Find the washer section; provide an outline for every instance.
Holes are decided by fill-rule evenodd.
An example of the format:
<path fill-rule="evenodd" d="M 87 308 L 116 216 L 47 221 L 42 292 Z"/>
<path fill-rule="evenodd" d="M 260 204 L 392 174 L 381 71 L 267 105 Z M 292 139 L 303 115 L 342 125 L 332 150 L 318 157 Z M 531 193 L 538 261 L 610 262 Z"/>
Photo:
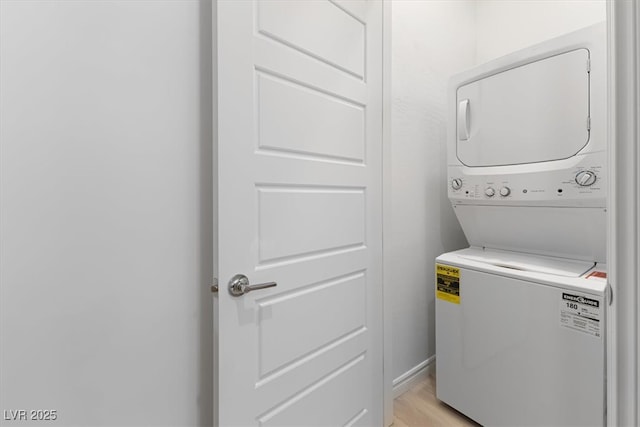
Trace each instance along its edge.
<path fill-rule="evenodd" d="M 606 271 L 605 265 L 471 248 L 439 256 L 436 260 L 437 266 L 448 270 L 457 280 L 458 293 L 457 300 L 448 300 L 446 295 L 436 298 L 437 397 L 483 425 L 508 426 L 584 426 L 603 425 L 605 401 L 604 385 L 605 357 L 604 341 L 606 301 L 605 294 L 606 280 L 599 279 L 591 273 Z"/>

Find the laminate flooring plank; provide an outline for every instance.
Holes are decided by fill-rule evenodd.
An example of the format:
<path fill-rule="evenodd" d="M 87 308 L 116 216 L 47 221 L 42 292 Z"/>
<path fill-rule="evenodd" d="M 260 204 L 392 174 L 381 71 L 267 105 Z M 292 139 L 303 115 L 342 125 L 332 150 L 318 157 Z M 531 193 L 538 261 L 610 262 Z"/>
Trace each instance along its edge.
<path fill-rule="evenodd" d="M 431 375 L 426 377 L 405 393 L 395 399 L 394 404 L 394 427 L 433 427 L 437 426 L 466 427 L 475 427 L 480 425 L 437 399 L 435 391 L 435 378 Z"/>

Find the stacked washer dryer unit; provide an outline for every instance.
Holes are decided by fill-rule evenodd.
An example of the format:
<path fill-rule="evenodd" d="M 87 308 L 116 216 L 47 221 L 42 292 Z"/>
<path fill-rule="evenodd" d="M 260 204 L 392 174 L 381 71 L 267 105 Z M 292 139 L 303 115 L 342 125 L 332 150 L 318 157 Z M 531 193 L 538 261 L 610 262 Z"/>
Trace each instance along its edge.
<path fill-rule="evenodd" d="M 482 425 L 603 425 L 605 421 L 605 313 L 608 304 L 606 274 L 606 41 L 604 22 L 499 58 L 452 78 L 449 90 L 450 106 L 448 141 L 448 195 L 471 248 L 441 255 L 436 261 L 436 303 L 437 397 Z"/>

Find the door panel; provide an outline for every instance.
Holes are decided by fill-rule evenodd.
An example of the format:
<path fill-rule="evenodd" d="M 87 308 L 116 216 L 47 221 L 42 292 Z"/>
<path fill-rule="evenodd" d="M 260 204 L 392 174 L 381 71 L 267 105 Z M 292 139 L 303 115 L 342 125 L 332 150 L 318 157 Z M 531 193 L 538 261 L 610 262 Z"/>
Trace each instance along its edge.
<path fill-rule="evenodd" d="M 287 257 L 300 257 L 313 252 L 322 252 L 333 251 L 349 246 L 364 246 L 366 213 L 364 189 L 334 188 L 316 188 L 309 186 L 268 188 L 261 186 L 258 190 L 258 228 L 259 264 Z"/>
<path fill-rule="evenodd" d="M 283 43 L 361 79 L 364 79 L 365 61 L 365 24 L 357 18 L 330 1 L 309 1 L 272 0 L 257 3 L 258 15 L 257 31 L 261 34 Z"/>
<path fill-rule="evenodd" d="M 382 425 L 381 270 L 381 36 L 382 18 L 380 1 L 357 2 L 355 12 L 329 1 L 313 1 L 218 2 L 218 259 L 219 291 L 215 299 L 215 321 L 218 334 L 217 381 L 218 425 L 229 425 Z M 247 275 L 252 284 L 275 281 L 277 286 L 234 297 L 227 292 L 227 281 L 238 272 Z"/>
<path fill-rule="evenodd" d="M 361 385 L 367 381 L 367 373 L 364 353 L 347 362 L 291 398 L 286 400 L 265 414 L 261 415 L 258 419 L 261 426 L 290 426 L 294 427 L 307 426 L 346 426 L 351 425 L 368 415 L 366 395 L 362 394 Z M 327 402 L 321 405 L 317 402 Z"/>
<path fill-rule="evenodd" d="M 259 338 L 261 342 L 259 361 L 261 379 L 275 371 L 279 371 L 301 358 L 324 349 L 357 331 L 364 331 L 366 322 L 365 291 L 366 278 L 361 271 L 344 277 L 311 285 L 288 293 L 280 293 L 274 297 L 257 300 L 260 315 Z M 280 345 L 282 341 L 289 342 L 286 346 Z"/>
<path fill-rule="evenodd" d="M 258 77 L 258 140 L 260 149 L 305 154 L 332 159 L 364 162 L 365 134 L 364 124 L 365 112 L 363 105 L 346 100 L 336 95 L 318 90 L 290 80 L 259 72 Z"/>

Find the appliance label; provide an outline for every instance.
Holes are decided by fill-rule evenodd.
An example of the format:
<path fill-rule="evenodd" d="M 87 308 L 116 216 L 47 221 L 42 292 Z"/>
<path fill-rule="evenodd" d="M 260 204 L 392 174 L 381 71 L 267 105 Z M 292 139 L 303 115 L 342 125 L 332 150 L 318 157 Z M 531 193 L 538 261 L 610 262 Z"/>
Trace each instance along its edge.
<path fill-rule="evenodd" d="M 436 297 L 439 299 L 456 304 L 460 304 L 460 272 L 459 268 L 440 264 L 436 264 Z"/>
<path fill-rule="evenodd" d="M 597 337 L 601 337 L 602 317 L 602 302 L 590 296 L 563 292 L 560 307 L 560 324 L 565 327 Z"/>

